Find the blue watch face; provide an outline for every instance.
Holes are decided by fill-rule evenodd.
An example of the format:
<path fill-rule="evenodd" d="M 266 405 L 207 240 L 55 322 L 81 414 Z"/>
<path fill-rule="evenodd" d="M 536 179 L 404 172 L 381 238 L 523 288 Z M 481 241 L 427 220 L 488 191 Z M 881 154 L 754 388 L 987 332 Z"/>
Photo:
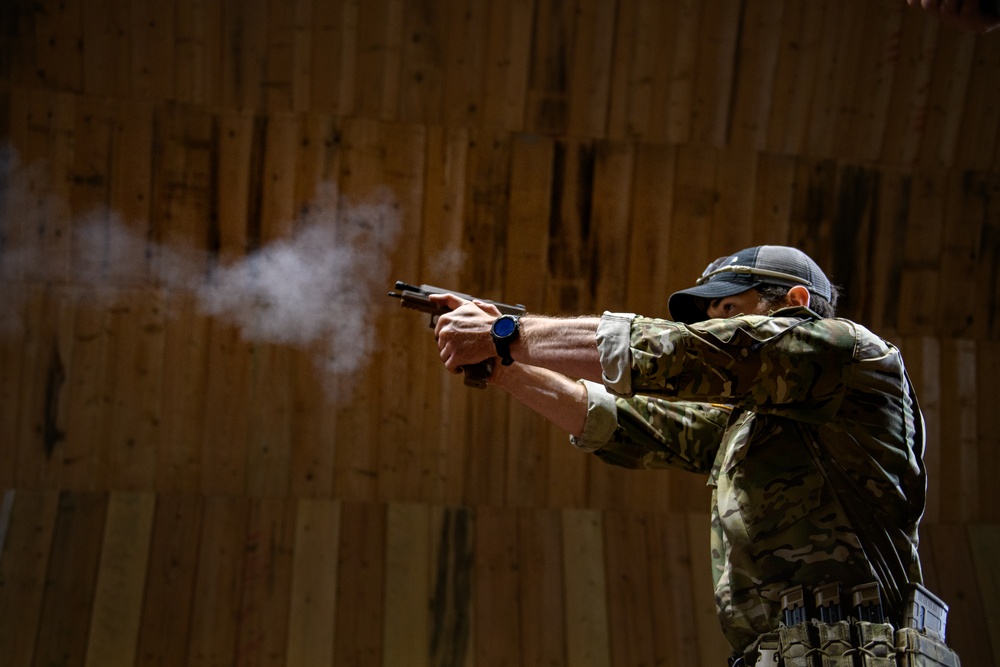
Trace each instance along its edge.
<path fill-rule="evenodd" d="M 494 322 L 494 333 L 500 337 L 506 337 L 511 335 L 515 331 L 516 325 L 516 321 L 511 318 L 506 317 L 502 317 Z"/>

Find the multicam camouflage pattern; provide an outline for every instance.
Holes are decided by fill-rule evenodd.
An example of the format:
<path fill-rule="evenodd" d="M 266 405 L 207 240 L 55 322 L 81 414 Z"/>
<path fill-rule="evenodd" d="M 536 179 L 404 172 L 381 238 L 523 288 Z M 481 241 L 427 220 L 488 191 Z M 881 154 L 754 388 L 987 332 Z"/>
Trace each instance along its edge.
<path fill-rule="evenodd" d="M 639 468 L 675 467 L 706 474 L 713 489 L 712 556 L 717 606 L 724 633 L 735 648 L 741 650 L 760 634 L 778 628 L 780 590 L 799 584 L 810 587 L 837 580 L 846 587 L 879 580 L 892 612 L 905 581 L 921 581 L 916 529 L 925 504 L 923 422 L 897 349 L 859 325 L 843 319 L 820 319 L 805 308 L 782 310 L 772 316 L 747 316 L 688 325 L 637 317 L 631 328 L 632 386 L 636 396 L 617 398 L 619 426 L 613 440 L 596 453 L 608 463 Z"/>

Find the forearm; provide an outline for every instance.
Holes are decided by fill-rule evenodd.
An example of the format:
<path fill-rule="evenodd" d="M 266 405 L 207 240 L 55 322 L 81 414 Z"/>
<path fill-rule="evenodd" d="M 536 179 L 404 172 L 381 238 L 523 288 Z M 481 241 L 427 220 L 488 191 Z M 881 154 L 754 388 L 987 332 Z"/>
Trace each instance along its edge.
<path fill-rule="evenodd" d="M 518 401 L 568 433 L 579 437 L 583 432 L 587 414 L 587 390 L 581 383 L 551 370 L 522 363 L 516 363 L 510 366 L 496 365 L 490 383 L 506 392 Z"/>
<path fill-rule="evenodd" d="M 521 318 L 521 336 L 511 347 L 511 354 L 515 361 L 526 365 L 544 368 L 570 378 L 587 379 L 596 382 L 602 382 L 602 366 L 596 343 L 596 335 L 600 317 L 558 318 L 528 316 Z"/>

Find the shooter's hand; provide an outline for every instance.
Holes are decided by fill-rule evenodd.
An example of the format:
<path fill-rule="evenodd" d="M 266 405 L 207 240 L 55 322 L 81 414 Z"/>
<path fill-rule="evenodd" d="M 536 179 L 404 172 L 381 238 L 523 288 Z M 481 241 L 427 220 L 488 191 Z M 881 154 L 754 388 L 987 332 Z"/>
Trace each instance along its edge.
<path fill-rule="evenodd" d="M 438 318 L 435 333 L 441 359 L 448 370 L 453 373 L 460 373 L 462 366 L 479 363 L 496 356 L 496 352 L 490 333 L 492 323 L 501 313 L 493 304 L 476 301 L 467 301 L 451 294 L 429 296 L 433 302 L 445 305 L 453 310 Z"/>

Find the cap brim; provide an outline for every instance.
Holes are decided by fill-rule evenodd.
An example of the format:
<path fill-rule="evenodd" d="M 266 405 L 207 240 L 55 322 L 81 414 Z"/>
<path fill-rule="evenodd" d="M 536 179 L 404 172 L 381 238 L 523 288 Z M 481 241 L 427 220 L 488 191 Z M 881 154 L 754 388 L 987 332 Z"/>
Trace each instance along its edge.
<path fill-rule="evenodd" d="M 673 321 L 690 324 L 708 319 L 707 313 L 697 306 L 699 299 L 716 299 L 736 295 L 758 286 L 761 282 L 748 277 L 744 279 L 740 277 L 738 281 L 712 280 L 700 285 L 676 292 L 669 297 L 668 308 Z"/>

